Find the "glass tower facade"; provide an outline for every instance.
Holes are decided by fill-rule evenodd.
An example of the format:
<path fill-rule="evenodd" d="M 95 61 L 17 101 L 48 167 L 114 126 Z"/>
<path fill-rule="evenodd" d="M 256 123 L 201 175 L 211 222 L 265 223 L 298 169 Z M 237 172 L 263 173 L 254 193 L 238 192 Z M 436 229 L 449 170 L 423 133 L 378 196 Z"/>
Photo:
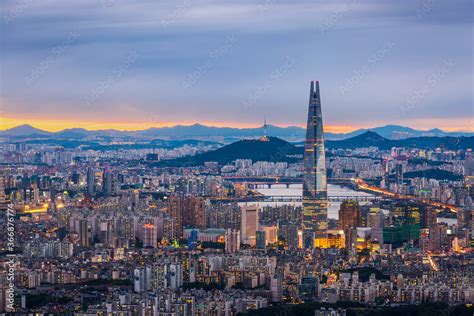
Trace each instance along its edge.
<path fill-rule="evenodd" d="M 303 229 L 303 242 L 305 248 L 324 247 L 327 240 L 327 229 L 328 225 L 327 216 L 328 203 L 327 194 L 327 187 L 324 136 L 319 85 L 318 81 L 311 81 L 310 93 L 304 159 L 303 199 L 303 217 L 302 221 Z"/>

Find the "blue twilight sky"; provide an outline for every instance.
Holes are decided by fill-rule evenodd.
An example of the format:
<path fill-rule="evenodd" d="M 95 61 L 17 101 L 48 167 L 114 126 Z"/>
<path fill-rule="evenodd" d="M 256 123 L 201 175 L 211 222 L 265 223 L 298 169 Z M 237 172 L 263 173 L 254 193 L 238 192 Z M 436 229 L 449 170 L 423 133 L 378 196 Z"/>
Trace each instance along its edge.
<path fill-rule="evenodd" d="M 267 116 L 269 123 L 280 125 L 305 125 L 310 80 L 320 80 L 324 120 L 328 130 L 341 131 L 384 124 L 403 124 L 418 128 L 440 127 L 445 129 L 474 130 L 473 113 L 473 1 L 467 0 L 326 0 L 175 0 L 74 0 L 2 0 L 0 97 L 3 127 L 26 123 L 53 130 L 65 127 L 113 127 L 125 129 L 196 122 L 218 125 L 258 126 Z"/>

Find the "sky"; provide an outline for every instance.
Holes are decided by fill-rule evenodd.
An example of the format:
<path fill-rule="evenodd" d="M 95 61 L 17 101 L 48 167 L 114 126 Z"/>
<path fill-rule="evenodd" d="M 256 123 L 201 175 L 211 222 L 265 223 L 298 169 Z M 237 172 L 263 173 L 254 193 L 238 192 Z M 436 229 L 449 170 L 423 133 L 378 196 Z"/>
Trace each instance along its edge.
<path fill-rule="evenodd" d="M 58 130 L 71 127 L 133 129 L 196 123 L 218 126 L 250 127 L 262 125 L 265 116 L 270 124 L 285 126 L 304 126 L 306 121 L 310 80 L 320 80 L 325 130 L 335 132 L 346 132 L 357 128 L 396 124 L 422 129 L 437 128 L 452 130 L 474 131 L 473 72 L 473 1 L 469 0 L 230 0 L 82 0 L 72 1 L 49 0 L 2 0 L 0 75 L 0 130 L 25 123 L 48 130 Z"/>

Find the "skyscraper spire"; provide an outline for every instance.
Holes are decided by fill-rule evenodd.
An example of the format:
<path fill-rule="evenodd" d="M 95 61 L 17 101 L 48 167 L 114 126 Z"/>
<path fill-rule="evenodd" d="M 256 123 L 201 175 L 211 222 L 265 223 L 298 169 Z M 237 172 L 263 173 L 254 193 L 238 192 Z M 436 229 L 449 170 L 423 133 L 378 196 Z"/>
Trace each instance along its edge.
<path fill-rule="evenodd" d="M 304 244 L 306 248 L 312 248 L 315 246 L 324 246 L 327 236 L 327 187 L 324 136 L 319 85 L 319 81 L 312 81 L 310 87 L 310 93 L 304 159 L 303 194 L 303 232 Z"/>

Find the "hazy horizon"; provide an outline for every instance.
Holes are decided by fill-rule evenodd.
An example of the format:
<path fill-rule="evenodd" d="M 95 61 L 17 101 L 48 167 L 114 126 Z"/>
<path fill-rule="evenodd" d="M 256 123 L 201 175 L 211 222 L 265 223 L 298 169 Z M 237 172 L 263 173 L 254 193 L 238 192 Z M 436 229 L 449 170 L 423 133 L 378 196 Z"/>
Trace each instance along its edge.
<path fill-rule="evenodd" d="M 326 131 L 345 132 L 365 127 L 395 124 L 427 129 L 437 127 L 446 130 L 474 130 L 473 116 L 473 5 L 472 1 L 433 1 L 343 0 L 331 1 L 217 0 L 140 1 L 118 0 L 67 2 L 55 0 L 43 2 L 5 0 L 3 4 L 0 94 L 2 129 L 26 123 L 45 129 L 58 130 L 70 127 L 132 129 L 199 122 L 207 125 L 244 127 L 259 125 L 265 116 L 272 124 L 304 126 L 310 80 L 320 80 L 323 115 Z"/>
<path fill-rule="evenodd" d="M 109 130 L 114 130 L 126 132 L 129 131 L 131 132 L 144 130 L 152 128 L 172 128 L 180 126 L 185 127 L 191 127 L 197 125 L 203 126 L 211 128 L 221 128 L 244 129 L 254 129 L 263 128 L 263 123 L 260 125 L 251 125 L 244 127 L 235 126 L 227 125 L 209 125 L 197 122 L 189 124 L 177 124 L 161 126 L 157 126 L 145 127 L 134 129 L 101 128 L 96 129 L 90 128 L 86 128 L 79 126 L 72 126 L 67 128 L 61 129 L 54 129 L 52 130 L 48 129 L 40 128 L 34 125 L 26 123 L 7 128 L 1 128 L 0 131 L 4 131 L 24 126 L 28 126 L 33 128 L 52 133 L 70 129 L 83 129 L 88 131 Z M 384 124 L 384 125 L 364 127 L 352 129 L 345 132 L 331 131 L 324 127 L 326 134 L 327 132 L 331 133 L 338 134 L 348 133 L 363 129 L 368 129 L 368 130 L 382 127 L 393 126 L 397 126 L 406 128 L 410 128 L 414 130 L 421 131 L 427 131 L 435 129 L 439 129 L 444 132 L 472 133 L 472 131 L 466 130 L 448 130 L 436 127 L 428 128 L 416 128 L 411 126 L 407 126 L 395 124 Z M 305 126 L 291 125 L 280 125 L 272 124 L 267 122 L 267 126 L 272 126 L 280 128 L 298 128 L 305 129 Z"/>

